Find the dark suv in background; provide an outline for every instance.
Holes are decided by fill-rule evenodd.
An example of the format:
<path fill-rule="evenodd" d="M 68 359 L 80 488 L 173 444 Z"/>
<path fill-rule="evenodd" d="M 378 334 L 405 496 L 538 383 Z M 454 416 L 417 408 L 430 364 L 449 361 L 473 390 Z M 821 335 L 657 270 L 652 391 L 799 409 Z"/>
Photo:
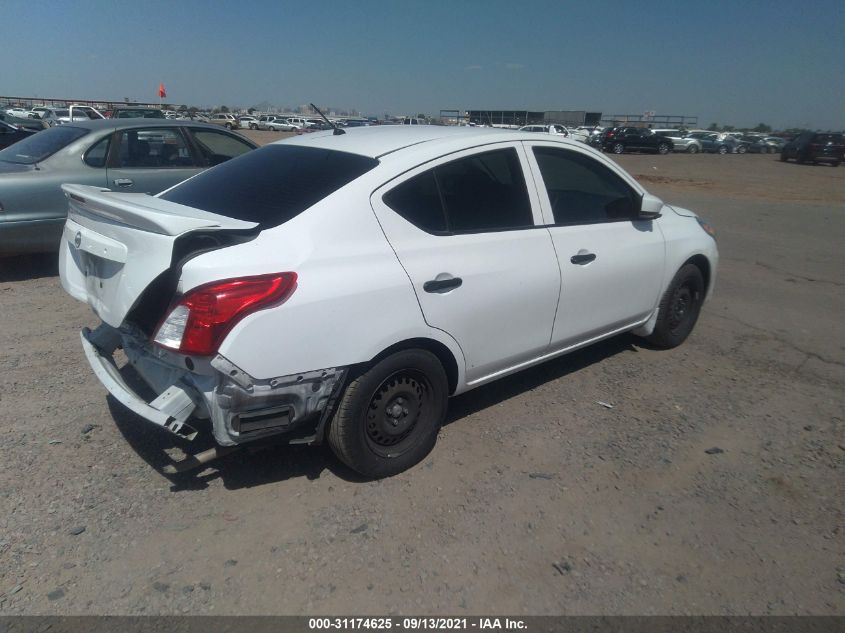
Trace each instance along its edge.
<path fill-rule="evenodd" d="M 781 151 L 781 160 L 786 161 L 792 157 L 799 163 L 813 162 L 811 163 L 830 162 L 834 167 L 839 165 L 845 158 L 845 139 L 842 134 L 804 132 L 784 146 Z"/>
<path fill-rule="evenodd" d="M 647 128 L 627 127 L 615 127 L 609 129 L 603 134 L 602 147 L 605 151 L 610 151 L 616 154 L 621 154 L 627 151 L 636 151 L 655 152 L 661 154 L 667 154 L 673 150 L 673 143 L 671 139 L 657 134 L 652 130 Z"/>

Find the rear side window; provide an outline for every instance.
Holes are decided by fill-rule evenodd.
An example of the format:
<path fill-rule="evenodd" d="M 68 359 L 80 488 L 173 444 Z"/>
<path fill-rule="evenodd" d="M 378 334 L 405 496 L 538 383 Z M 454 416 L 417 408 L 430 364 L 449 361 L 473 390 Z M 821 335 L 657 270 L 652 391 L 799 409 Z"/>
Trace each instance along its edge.
<path fill-rule="evenodd" d="M 360 155 L 317 148 L 288 145 L 270 145 L 250 152 L 206 171 L 180 184 L 161 195 L 163 199 L 232 218 L 258 223 L 262 230 L 281 225 L 379 164 L 377 160 Z"/>
<path fill-rule="evenodd" d="M 419 228 L 432 233 L 466 233 L 524 228 L 534 226 L 526 185 L 516 150 L 509 148 L 474 155 L 444 164 L 408 180 L 387 193 L 383 199 L 389 207 Z"/>
<path fill-rule="evenodd" d="M 534 151 L 552 208 L 555 224 L 587 224 L 634 219 L 634 191 L 617 176 L 594 159 L 576 152 L 547 147 L 535 147 Z"/>
<path fill-rule="evenodd" d="M 429 170 L 404 182 L 385 195 L 383 199 L 386 204 L 404 218 L 421 229 L 434 233 L 442 233 L 448 230 L 445 216 L 435 176 L 433 170 Z"/>

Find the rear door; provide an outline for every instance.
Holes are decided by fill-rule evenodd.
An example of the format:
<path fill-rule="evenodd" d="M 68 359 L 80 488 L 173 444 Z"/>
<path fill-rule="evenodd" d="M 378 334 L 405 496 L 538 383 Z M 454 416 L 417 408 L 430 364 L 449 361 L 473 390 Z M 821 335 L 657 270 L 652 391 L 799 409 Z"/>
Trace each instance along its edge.
<path fill-rule="evenodd" d="M 121 130 L 116 133 L 109 155 L 109 165 L 107 171 L 108 187 L 116 191 L 135 193 L 158 193 L 201 171 L 205 168 L 192 152 L 181 128 L 177 127 L 140 127 Z"/>
<path fill-rule="evenodd" d="M 635 212 L 638 193 L 622 176 L 616 167 L 578 150 L 537 142 L 527 143 L 528 154 L 540 192 L 541 203 L 559 262 L 562 286 L 551 342 L 552 348 L 562 348 L 578 344 L 606 334 L 633 326 L 645 320 L 656 307 L 663 278 L 664 258 L 664 238 L 656 222 L 637 219 Z"/>
<path fill-rule="evenodd" d="M 526 185 L 524 152 L 519 144 L 499 144 L 453 154 L 414 169 L 376 191 L 370 198 L 379 222 L 412 283 L 427 323 L 450 334 L 459 343 L 465 356 L 467 381 L 473 385 L 540 355 L 548 348 L 560 286 L 560 275 L 549 232 L 543 228 L 536 189 Z"/>

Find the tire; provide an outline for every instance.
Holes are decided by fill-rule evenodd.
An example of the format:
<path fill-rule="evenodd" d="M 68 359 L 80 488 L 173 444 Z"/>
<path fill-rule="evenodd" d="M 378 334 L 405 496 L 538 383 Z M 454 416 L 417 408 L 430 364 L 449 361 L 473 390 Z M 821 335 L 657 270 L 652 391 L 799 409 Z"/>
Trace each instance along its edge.
<path fill-rule="evenodd" d="M 695 264 L 686 264 L 677 272 L 660 301 L 657 320 L 654 331 L 647 339 L 651 344 L 664 349 L 674 348 L 683 343 L 692 331 L 698 319 L 706 290 L 701 270 Z"/>
<path fill-rule="evenodd" d="M 339 460 L 362 475 L 373 478 L 388 477 L 407 470 L 422 460 L 433 448 L 447 409 L 448 383 L 445 371 L 436 356 L 426 350 L 410 349 L 397 352 L 385 358 L 352 380 L 344 391 L 328 431 L 328 443 Z"/>
<path fill-rule="evenodd" d="M 693 144 L 694 145 L 690 145 L 687 149 L 688 154 L 695 154 L 699 152 L 698 146 Z"/>
<path fill-rule="evenodd" d="M 252 130 L 258 130 L 257 125 L 253 124 L 250 124 L 249 128 Z"/>
<path fill-rule="evenodd" d="M 667 155 L 670 151 L 670 147 L 668 144 L 662 143 L 658 145 L 657 150 L 658 154 L 663 155 Z"/>
<path fill-rule="evenodd" d="M 785 152 L 781 152 L 780 156 L 780 160 L 783 162 L 787 162 L 788 158 Z"/>
<path fill-rule="evenodd" d="M 226 123 L 225 126 L 227 130 L 231 131 L 232 129 L 232 125 L 230 123 Z"/>
<path fill-rule="evenodd" d="M 836 161 L 830 164 L 834 167 L 838 167 L 840 165 L 840 161 Z"/>
<path fill-rule="evenodd" d="M 724 145 L 722 145 L 717 150 L 720 155 L 725 155 L 730 152 L 729 151 L 728 147 Z"/>
<path fill-rule="evenodd" d="M 624 153 L 624 145 L 620 143 L 615 143 L 612 147 L 612 152 L 615 154 L 620 154 Z"/>
<path fill-rule="evenodd" d="M 747 147 L 743 145 L 740 145 L 737 149 L 737 153 L 740 154 L 745 154 L 747 151 Z"/>

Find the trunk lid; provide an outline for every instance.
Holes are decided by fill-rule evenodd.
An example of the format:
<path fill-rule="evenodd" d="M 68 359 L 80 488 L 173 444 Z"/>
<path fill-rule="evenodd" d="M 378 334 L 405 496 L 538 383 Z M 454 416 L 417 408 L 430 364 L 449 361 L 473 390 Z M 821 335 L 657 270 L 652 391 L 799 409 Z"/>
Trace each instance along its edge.
<path fill-rule="evenodd" d="M 243 231 L 256 228 L 258 224 L 234 219 L 171 202 L 146 194 L 113 192 L 97 187 L 65 184 L 62 188 L 69 198 L 69 210 L 60 247 L 59 264 L 62 287 L 72 296 L 89 304 L 100 318 L 111 326 L 118 327 L 149 284 L 172 266 L 174 246 L 179 237 L 191 232 Z"/>

